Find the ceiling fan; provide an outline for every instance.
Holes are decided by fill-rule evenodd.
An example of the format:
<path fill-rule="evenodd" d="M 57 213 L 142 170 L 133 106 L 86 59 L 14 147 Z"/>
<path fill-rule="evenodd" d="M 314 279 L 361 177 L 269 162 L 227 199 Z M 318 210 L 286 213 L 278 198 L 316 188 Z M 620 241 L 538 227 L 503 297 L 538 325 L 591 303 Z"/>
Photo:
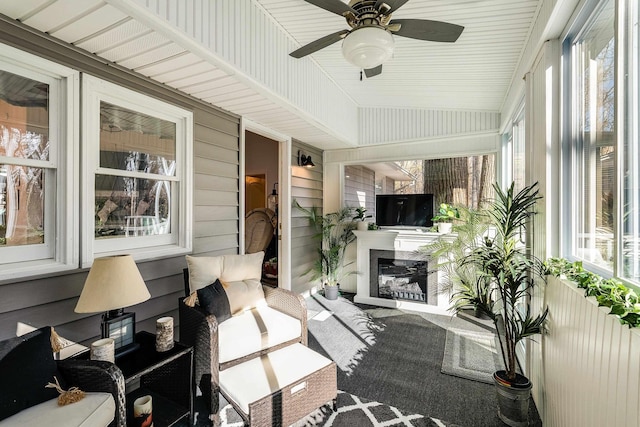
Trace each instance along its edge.
<path fill-rule="evenodd" d="M 342 47 L 343 56 L 351 63 L 363 69 L 367 79 L 382 73 L 382 64 L 392 56 L 394 45 L 393 35 L 429 41 L 442 42 L 455 42 L 465 27 L 445 22 L 420 19 L 399 19 L 391 20 L 391 14 L 405 4 L 409 0 L 351 0 L 348 5 L 339 0 L 304 0 L 309 3 L 328 11 L 344 17 L 351 29 L 346 29 L 330 34 L 312 42 L 290 53 L 293 58 L 301 58 L 333 44 L 344 39 Z"/>

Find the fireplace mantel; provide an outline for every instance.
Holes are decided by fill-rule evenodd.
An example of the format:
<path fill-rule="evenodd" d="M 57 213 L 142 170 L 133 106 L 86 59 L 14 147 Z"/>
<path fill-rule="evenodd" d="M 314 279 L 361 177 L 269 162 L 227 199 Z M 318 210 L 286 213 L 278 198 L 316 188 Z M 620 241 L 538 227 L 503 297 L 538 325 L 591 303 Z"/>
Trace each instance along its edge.
<path fill-rule="evenodd" d="M 438 291 L 437 300 L 437 305 L 428 305 L 415 302 L 375 297 L 371 295 L 370 286 L 370 250 L 391 250 L 401 252 L 412 252 L 444 236 L 437 233 L 423 231 L 419 229 L 383 229 L 385 230 L 353 231 L 357 238 L 356 244 L 357 288 L 354 301 L 358 303 L 426 312 L 435 312 L 441 314 L 446 314 L 449 303 L 449 295 Z M 439 274 L 436 281 L 440 280 Z"/>

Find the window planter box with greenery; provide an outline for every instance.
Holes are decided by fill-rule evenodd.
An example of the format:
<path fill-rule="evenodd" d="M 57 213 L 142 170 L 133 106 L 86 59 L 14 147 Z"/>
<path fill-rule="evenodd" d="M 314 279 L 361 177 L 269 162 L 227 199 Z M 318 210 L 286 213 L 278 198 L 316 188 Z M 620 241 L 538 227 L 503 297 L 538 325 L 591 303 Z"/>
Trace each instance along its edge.
<path fill-rule="evenodd" d="M 585 297 L 594 297 L 599 307 L 606 307 L 610 309 L 609 314 L 616 316 L 622 324 L 631 327 L 640 327 L 640 299 L 634 290 L 624 285 L 620 280 L 613 278 L 605 279 L 596 274 L 584 269 L 581 262 L 573 262 L 560 258 L 551 258 L 544 263 L 549 275 L 574 282 L 578 288 L 584 289 Z"/>

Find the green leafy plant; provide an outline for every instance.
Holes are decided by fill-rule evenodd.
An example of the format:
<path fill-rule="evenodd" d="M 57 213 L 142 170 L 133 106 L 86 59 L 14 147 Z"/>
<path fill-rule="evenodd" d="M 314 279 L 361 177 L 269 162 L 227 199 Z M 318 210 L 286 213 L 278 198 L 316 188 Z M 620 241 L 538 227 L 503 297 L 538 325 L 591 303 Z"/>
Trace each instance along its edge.
<path fill-rule="evenodd" d="M 485 211 L 460 207 L 458 210 L 460 219 L 455 227 L 456 234 L 450 235 L 441 235 L 432 242 L 418 249 L 419 253 L 425 257 L 436 260 L 436 269 L 443 274 L 442 290 L 452 292 L 451 303 L 455 305 L 457 310 L 461 310 L 474 307 L 480 296 L 486 291 L 478 289 L 477 272 L 476 268 L 469 264 L 462 265 L 463 258 L 470 253 L 482 243 L 482 237 L 486 234 L 489 227 L 489 218 Z"/>
<path fill-rule="evenodd" d="M 628 325 L 630 327 L 640 327 L 640 299 L 637 293 L 632 289 L 624 285 L 620 280 L 613 278 L 606 279 L 592 272 L 585 270 L 581 261 L 572 262 L 562 258 L 549 258 L 545 263 L 546 273 L 559 278 L 565 278 L 576 283 L 578 287 L 585 290 L 585 297 L 594 296 L 599 306 L 611 308 L 609 314 L 616 316 L 622 324 Z"/>
<path fill-rule="evenodd" d="M 433 222 L 452 222 L 456 219 L 460 219 L 460 213 L 458 208 L 446 203 L 441 203 L 438 212 L 432 219 Z"/>
<path fill-rule="evenodd" d="M 474 275 L 466 285 L 473 290 L 473 305 L 493 321 L 498 334 L 507 380 L 512 383 L 516 382 L 516 345 L 523 339 L 541 332 L 548 310 L 544 310 L 541 314 L 535 316 L 531 315 L 530 294 L 537 282 L 545 278 L 543 263 L 531 253 L 521 242 L 520 238 L 528 223 L 535 214 L 534 208 L 536 203 L 540 198 L 536 183 L 516 193 L 513 184 L 504 192 L 497 184 L 493 185 L 496 197 L 489 207 L 490 234 L 495 237 L 484 236 L 483 241 L 462 259 L 459 265 L 468 267 L 474 271 Z M 452 309 L 455 313 L 461 309 L 461 305 L 453 303 Z"/>
<path fill-rule="evenodd" d="M 318 250 L 318 257 L 313 266 L 307 273 L 311 275 L 312 280 L 320 279 L 329 286 L 337 286 L 340 279 L 345 276 L 344 268 L 352 263 L 345 264 L 345 252 L 348 245 L 357 239 L 353 232 L 354 226 L 352 219 L 353 211 L 349 208 L 345 207 L 336 212 L 321 215 L 319 207 L 312 207 L 308 209 L 301 206 L 294 199 L 293 206 L 305 214 L 316 231 L 315 238 L 321 241 Z"/>
<path fill-rule="evenodd" d="M 356 208 L 355 209 L 356 215 L 352 218 L 353 220 L 364 221 L 368 218 L 372 218 L 372 215 L 366 215 L 366 213 L 367 209 L 363 207 L 358 207 Z"/>

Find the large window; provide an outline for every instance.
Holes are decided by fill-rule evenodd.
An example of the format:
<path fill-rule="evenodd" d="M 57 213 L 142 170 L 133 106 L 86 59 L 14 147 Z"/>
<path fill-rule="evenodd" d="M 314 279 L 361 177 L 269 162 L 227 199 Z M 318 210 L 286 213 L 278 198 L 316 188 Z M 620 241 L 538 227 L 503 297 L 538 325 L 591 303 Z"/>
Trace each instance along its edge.
<path fill-rule="evenodd" d="M 572 106 L 570 104 L 573 127 L 569 151 L 571 159 L 573 200 L 572 205 L 576 207 L 573 221 L 571 250 L 574 257 L 582 260 L 593 267 L 636 283 L 640 283 L 640 209 L 640 182 L 638 136 L 639 119 L 638 108 L 638 1 L 618 0 L 604 0 L 599 3 L 576 36 L 570 41 Z"/>
<path fill-rule="evenodd" d="M 93 212 L 94 216 L 87 219 L 85 226 L 85 240 L 87 247 L 82 261 L 89 264 L 95 255 L 125 251 L 133 252 L 137 259 L 188 251 L 190 244 L 190 178 L 189 167 L 192 120 L 190 112 L 86 75 L 83 82 L 85 106 L 84 112 L 86 137 L 83 144 L 86 169 L 84 176 L 85 188 L 85 212 Z"/>
<path fill-rule="evenodd" d="M 615 169 L 616 144 L 615 109 L 615 30 L 614 26 L 615 4 L 613 0 L 606 0 L 588 23 L 582 33 L 573 43 L 573 65 L 574 113 L 575 133 L 573 141 L 575 147 L 573 164 L 576 169 L 574 186 L 575 192 L 575 206 L 582 206 L 577 212 L 574 228 L 573 244 L 574 256 L 609 270 L 613 269 L 615 243 L 614 237 Z"/>
<path fill-rule="evenodd" d="M 77 258 L 68 242 L 73 242 L 77 233 L 72 228 L 76 217 L 69 202 L 76 195 L 73 180 L 73 165 L 69 165 L 67 153 L 74 153 L 75 140 L 73 131 L 69 124 L 73 122 L 75 100 L 72 95 L 77 89 L 77 74 L 68 69 L 5 46 L 0 46 L 0 279 L 56 270 L 73 268 Z M 57 239 L 60 234 L 66 235 L 69 239 Z"/>

